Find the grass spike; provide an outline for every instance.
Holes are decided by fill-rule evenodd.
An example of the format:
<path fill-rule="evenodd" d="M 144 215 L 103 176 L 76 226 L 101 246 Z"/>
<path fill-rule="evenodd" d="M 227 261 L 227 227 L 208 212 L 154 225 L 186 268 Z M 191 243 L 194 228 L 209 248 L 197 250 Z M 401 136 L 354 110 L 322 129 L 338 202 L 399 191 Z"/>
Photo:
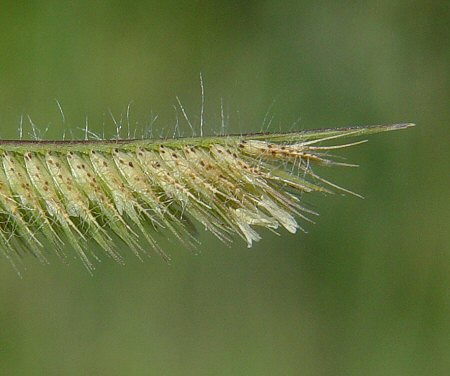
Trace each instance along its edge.
<path fill-rule="evenodd" d="M 340 143 L 341 139 L 359 137 L 382 132 L 406 129 L 414 125 L 409 123 L 315 130 L 283 133 L 265 133 L 159 139 L 69 140 L 0 140 L 0 253 L 16 266 L 16 255 L 22 255 L 24 248 L 45 263 L 44 242 L 52 244 L 52 248 L 63 257 L 61 250 L 66 243 L 74 250 L 89 271 L 95 268 L 90 250 L 92 241 L 117 262 L 123 263 L 120 241 L 140 258 L 147 244 L 165 258 L 169 259 L 156 240 L 153 232 L 178 239 L 188 247 L 196 243 L 193 223 L 197 222 L 227 244 L 236 234 L 250 246 L 262 238 L 256 228 L 266 228 L 272 231 L 282 228 L 294 234 L 300 227 L 298 218 L 311 221 L 309 216 L 316 214 L 302 205 L 304 194 L 314 192 L 331 193 L 335 190 L 358 195 L 320 176 L 315 170 L 316 166 L 355 166 L 337 161 L 328 152 L 363 144 L 366 139 Z"/>

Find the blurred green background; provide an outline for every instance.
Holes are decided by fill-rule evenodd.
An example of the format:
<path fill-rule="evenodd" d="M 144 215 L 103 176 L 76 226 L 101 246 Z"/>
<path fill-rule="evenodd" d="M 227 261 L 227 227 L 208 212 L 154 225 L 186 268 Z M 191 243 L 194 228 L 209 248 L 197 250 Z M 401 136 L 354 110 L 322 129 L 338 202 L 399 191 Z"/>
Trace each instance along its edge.
<path fill-rule="evenodd" d="M 321 213 L 316 225 L 306 224 L 309 234 L 265 233 L 262 241 L 250 250 L 238 239 L 230 249 L 200 229 L 201 253 L 195 256 L 173 243 L 163 244 L 174 260 L 169 266 L 156 256 L 141 264 L 130 253 L 123 268 L 105 257 L 92 278 L 75 258 L 67 266 L 54 259 L 47 267 L 28 257 L 23 280 L 19 279 L 6 260 L 0 260 L 0 375 L 449 375 L 450 369 L 450 239 L 449 231 L 450 9 L 448 1 L 379 1 L 375 2 L 279 1 L 138 1 L 95 1 L 83 2 L 39 1 L 1 3 L 0 17 L 0 138 L 17 138 L 20 115 L 29 114 L 45 138 L 59 138 L 67 128 L 81 138 L 86 116 L 91 130 L 111 137 L 115 130 L 109 111 L 119 118 L 131 102 L 131 124 L 139 131 L 149 125 L 152 114 L 160 116 L 153 125 L 153 135 L 173 133 L 177 95 L 197 125 L 200 106 L 199 72 L 203 74 L 206 93 L 206 128 L 209 133 L 220 132 L 220 103 L 222 97 L 229 132 L 260 131 L 266 111 L 273 117 L 271 131 L 413 121 L 419 125 L 409 130 L 370 137 L 370 142 L 342 153 L 361 167 L 357 169 L 324 171 L 328 177 L 366 196 L 364 201 L 350 196 L 313 196 L 304 198 Z M 62 104 L 66 121 L 62 121 L 55 99 Z M 24 120 L 24 137 L 32 132 L 29 122 Z M 182 131 L 191 134 L 185 122 Z"/>

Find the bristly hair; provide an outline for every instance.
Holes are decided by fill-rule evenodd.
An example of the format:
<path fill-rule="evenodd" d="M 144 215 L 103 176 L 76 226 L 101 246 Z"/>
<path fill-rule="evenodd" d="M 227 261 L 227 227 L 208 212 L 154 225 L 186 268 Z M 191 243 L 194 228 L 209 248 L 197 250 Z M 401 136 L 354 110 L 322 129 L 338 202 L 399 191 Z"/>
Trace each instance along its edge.
<path fill-rule="evenodd" d="M 45 263 L 48 248 L 63 256 L 64 245 L 68 243 L 78 255 L 89 271 L 95 268 L 94 255 L 88 242 L 93 241 L 111 257 L 122 264 L 124 258 L 118 249 L 123 248 L 122 242 L 140 258 L 149 246 L 164 257 L 169 259 L 154 238 L 155 230 L 174 237 L 190 248 L 195 246 L 194 227 L 196 221 L 224 242 L 230 242 L 236 234 L 250 246 L 261 237 L 255 229 L 259 227 L 275 230 L 282 227 L 294 234 L 299 229 L 298 218 L 309 220 L 308 215 L 315 214 L 302 206 L 301 194 L 311 192 L 348 191 L 317 175 L 313 169 L 315 165 L 349 165 L 337 161 L 327 154 L 332 150 L 352 146 L 365 141 L 332 145 L 325 143 L 368 134 L 408 128 L 414 124 L 396 124 L 282 133 L 267 133 L 153 140 L 46 141 L 0 140 L 0 252 L 14 264 L 19 255 L 29 252 Z"/>

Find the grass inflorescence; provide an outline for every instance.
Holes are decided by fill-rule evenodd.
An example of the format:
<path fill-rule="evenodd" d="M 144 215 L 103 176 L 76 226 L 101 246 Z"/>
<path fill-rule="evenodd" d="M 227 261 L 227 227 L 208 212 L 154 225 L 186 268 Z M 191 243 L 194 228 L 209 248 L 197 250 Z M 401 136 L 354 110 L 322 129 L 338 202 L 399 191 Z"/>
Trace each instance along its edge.
<path fill-rule="evenodd" d="M 147 140 L 51 141 L 0 140 L 0 252 L 14 264 L 20 255 L 29 252 L 43 262 L 47 262 L 48 248 L 66 258 L 64 250 L 71 247 L 89 270 L 93 270 L 95 255 L 90 244 L 94 242 L 116 261 L 123 263 L 123 255 L 118 251 L 124 244 L 139 257 L 147 253 L 147 248 L 152 248 L 164 257 L 168 258 L 155 239 L 155 231 L 177 239 L 188 247 L 195 247 L 195 224 L 199 223 L 224 242 L 231 242 L 236 234 L 250 246 L 261 238 L 256 228 L 266 228 L 275 231 L 282 227 L 293 234 L 299 229 L 298 218 L 309 220 L 314 213 L 303 206 L 301 198 L 302 193 L 317 192 L 347 191 L 317 175 L 313 170 L 316 165 L 348 165 L 330 157 L 330 151 L 365 142 L 335 143 L 343 138 L 408 128 L 413 124 L 382 125 L 285 133 L 269 133 Z"/>

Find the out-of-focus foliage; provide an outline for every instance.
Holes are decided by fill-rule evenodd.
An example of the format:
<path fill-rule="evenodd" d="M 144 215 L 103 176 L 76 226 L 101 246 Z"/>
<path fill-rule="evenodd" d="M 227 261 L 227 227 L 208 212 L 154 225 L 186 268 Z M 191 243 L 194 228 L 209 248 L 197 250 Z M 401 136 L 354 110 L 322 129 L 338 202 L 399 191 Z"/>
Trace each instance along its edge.
<path fill-rule="evenodd" d="M 92 278 L 75 258 L 67 266 L 54 259 L 48 267 L 27 258 L 24 279 L 19 279 L 5 259 L 0 261 L 0 374 L 9 375 L 107 375 L 234 375 L 362 375 L 447 375 L 450 370 L 450 259 L 449 212 L 450 66 L 449 7 L 446 1 L 315 2 L 265 1 L 125 2 L 102 0 L 76 3 L 47 1 L 2 3 L 0 19 L 0 138 L 17 138 L 20 115 L 29 113 L 41 134 L 48 128 L 45 138 L 61 138 L 68 129 L 81 138 L 87 116 L 91 131 L 111 137 L 116 129 L 109 112 L 118 120 L 131 100 L 130 125 L 139 132 L 149 124 L 152 114 L 160 115 L 152 127 L 154 136 L 174 133 L 176 95 L 197 125 L 200 105 L 199 72 L 203 74 L 206 92 L 206 129 L 211 133 L 220 132 L 220 105 L 222 97 L 229 133 L 257 131 L 274 115 L 270 130 L 284 130 L 412 121 L 419 126 L 404 132 L 374 136 L 367 145 L 343 152 L 362 168 L 323 172 L 341 184 L 366 196 L 365 200 L 344 196 L 316 196 L 308 200 L 321 214 L 316 225 L 306 225 L 309 233 L 278 237 L 266 232 L 263 241 L 249 250 L 239 242 L 229 249 L 199 229 L 201 255 L 193 255 L 167 242 L 174 261 L 168 266 L 156 256 L 142 264 L 130 255 L 124 268 L 105 258 Z M 191 132 L 179 113 L 181 130 L 187 135 Z M 24 115 L 24 137 L 33 130 Z M 64 123 L 54 99 L 62 103 L 65 119 Z"/>

